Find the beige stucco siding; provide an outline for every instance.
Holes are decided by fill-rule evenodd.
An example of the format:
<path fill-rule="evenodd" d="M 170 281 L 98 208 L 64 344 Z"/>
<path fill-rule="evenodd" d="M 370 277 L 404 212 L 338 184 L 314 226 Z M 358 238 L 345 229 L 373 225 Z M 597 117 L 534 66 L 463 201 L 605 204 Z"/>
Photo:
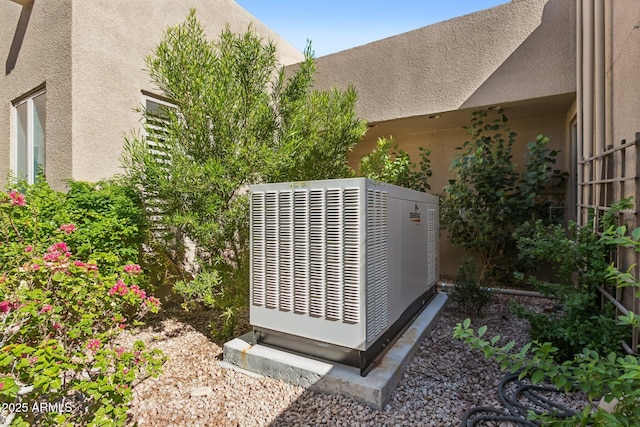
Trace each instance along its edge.
<path fill-rule="evenodd" d="M 557 168 L 569 170 L 568 124 L 571 107 L 575 100 L 576 40 L 575 2 L 563 0 L 516 0 L 500 6 L 432 25 L 352 49 L 319 58 L 316 88 L 343 87 L 353 83 L 359 94 L 358 113 L 372 125 L 363 140 L 353 151 L 351 162 L 356 167 L 360 156 L 372 150 L 378 137 L 393 135 L 401 149 L 407 150 L 417 161 L 420 147 L 430 148 L 433 173 L 430 183 L 434 194 L 442 194 L 444 187 L 452 176 L 449 169 L 456 150 L 467 138 L 463 126 L 469 123 L 472 111 L 498 105 L 504 108 L 512 127 L 519 135 L 514 161 L 523 166 L 524 147 L 540 133 L 551 137 L 551 147 L 561 151 Z M 454 275 L 462 256 L 461 250 L 452 247 L 443 232 L 440 249 L 441 274 Z"/>
<path fill-rule="evenodd" d="M 431 149 L 431 167 L 433 171 L 432 177 L 428 181 L 431 187 L 431 194 L 444 195 L 444 188 L 452 176 L 450 170 L 451 161 L 459 151 L 455 149 L 461 146 L 469 138 L 466 130 L 460 125 L 452 128 L 446 128 L 404 133 L 397 129 L 393 135 L 403 149 L 409 152 L 413 160 L 417 162 L 419 158 L 419 147 L 427 147 Z M 524 156 L 527 143 L 535 139 L 538 134 L 543 133 L 550 138 L 549 148 L 560 150 L 556 165 L 559 169 L 568 170 L 568 159 L 566 125 L 566 114 L 562 111 L 554 114 L 510 119 L 509 126 L 518 134 L 514 148 L 514 161 L 522 169 L 526 160 Z M 440 243 L 440 271 L 443 276 L 454 276 L 464 255 L 461 249 L 451 246 L 444 231 Z M 361 156 L 370 152 L 375 146 L 376 137 L 384 135 L 384 131 L 380 132 L 379 127 L 371 128 L 367 140 L 355 147 L 351 158 L 352 166 L 357 168 L 358 160 Z M 463 115 L 468 120 L 471 116 L 469 111 L 465 111 Z M 447 120 L 446 113 L 441 118 Z M 509 108 L 505 113 L 509 115 Z"/>
<path fill-rule="evenodd" d="M 490 9 L 446 21 L 359 47 L 319 58 L 316 88 L 354 84 L 359 93 L 359 113 L 370 122 L 376 122 L 414 116 L 573 92 L 575 91 L 575 3 L 564 0 L 518 0 Z"/>
<path fill-rule="evenodd" d="M 636 132 L 640 132 L 640 0 L 619 0 L 614 2 L 605 2 L 605 15 L 606 37 L 605 45 L 611 46 L 605 58 L 606 84 L 608 91 L 607 103 L 610 116 L 608 133 L 611 143 L 616 143 L 625 138 L 629 142 L 633 140 Z"/>
<path fill-rule="evenodd" d="M 66 1 L 53 1 L 38 0 L 32 10 L 29 6 L 23 8 L 20 4 L 4 0 L 0 2 L 0 55 L 4 67 L 0 79 L 0 182 L 4 183 L 7 174 L 11 167 L 11 121 L 12 103 L 40 85 L 46 85 L 46 113 L 47 117 L 46 132 L 45 168 L 49 182 L 62 184 L 62 180 L 71 177 L 72 137 L 72 104 L 71 35 L 71 4 Z"/>
<path fill-rule="evenodd" d="M 143 104 L 142 90 L 158 93 L 145 70 L 145 57 L 150 54 L 161 38 L 167 27 L 175 25 L 185 20 L 191 8 L 195 8 L 197 17 L 203 24 L 208 37 L 215 40 L 228 23 L 232 31 L 241 33 L 247 30 L 254 18 L 232 0 L 215 0 L 211 1 L 191 0 L 177 2 L 173 0 L 104 0 L 90 2 L 74 1 L 73 23 L 74 115 L 74 150 L 73 175 L 75 179 L 92 180 L 108 177 L 121 171 L 119 157 L 125 137 L 134 129 L 139 129 L 140 114 L 133 110 Z M 281 61 L 300 61 L 302 54 L 289 45 L 257 20 L 251 26 L 261 36 L 281 43 Z"/>
<path fill-rule="evenodd" d="M 156 92 L 145 69 L 144 58 L 152 52 L 168 26 L 175 25 L 185 20 L 191 8 L 196 9 L 197 16 L 204 25 L 209 38 L 216 39 L 228 23 L 232 31 L 243 33 L 250 27 L 264 38 L 272 40 L 278 45 L 280 62 L 284 64 L 299 62 L 304 57 L 300 52 L 231 0 L 135 0 L 36 0 L 24 6 L 12 1 L 0 0 L 0 55 L 6 63 L 6 72 L 0 75 L 0 183 L 4 182 L 10 167 L 11 102 L 40 85 L 46 84 L 47 96 L 46 152 L 45 169 L 48 181 L 56 188 L 64 189 L 64 180 L 71 178 L 90 181 L 106 178 L 120 172 L 120 157 L 125 136 L 140 127 L 140 114 L 133 111 L 143 103 L 142 90 Z"/>

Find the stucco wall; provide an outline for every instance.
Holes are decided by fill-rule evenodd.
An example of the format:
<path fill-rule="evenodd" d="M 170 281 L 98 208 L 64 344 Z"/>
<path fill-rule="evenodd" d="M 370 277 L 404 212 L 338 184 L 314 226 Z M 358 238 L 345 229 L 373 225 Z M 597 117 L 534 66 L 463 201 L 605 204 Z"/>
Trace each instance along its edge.
<path fill-rule="evenodd" d="M 575 92 L 575 5 L 573 1 L 559 0 L 517 0 L 500 6 L 446 21 L 355 48 L 319 58 L 316 87 L 324 89 L 332 86 L 345 87 L 352 83 L 359 92 L 359 115 L 371 122 L 421 115 L 565 93 Z"/>
<path fill-rule="evenodd" d="M 430 157 L 433 175 L 429 180 L 432 194 L 443 195 L 445 187 L 451 177 L 450 166 L 455 154 L 459 152 L 456 148 L 461 146 L 468 138 L 467 131 L 460 126 L 452 128 L 434 129 L 421 132 L 396 133 L 392 134 L 401 148 L 409 152 L 413 160 L 417 162 L 419 158 L 419 147 L 428 147 L 433 151 Z M 535 139 L 538 134 L 542 133 L 550 138 L 549 148 L 560 150 L 556 167 L 564 170 L 568 168 L 568 153 L 566 149 L 566 113 L 560 112 L 555 114 L 521 118 L 508 121 L 509 125 L 518 135 L 516 144 L 514 148 L 514 160 L 519 166 L 523 166 L 525 162 L 524 155 L 527 143 Z M 446 237 L 446 232 L 443 232 L 440 242 L 440 271 L 443 276 L 454 276 L 464 255 L 461 250 L 452 246 Z M 357 168 L 358 160 L 361 156 L 370 152 L 375 146 L 375 141 L 378 135 L 377 128 L 372 128 L 367 140 L 355 147 L 351 160 L 352 166 Z M 465 112 L 465 117 L 471 118 L 470 110 Z M 504 112 L 509 116 L 508 107 Z"/>
<path fill-rule="evenodd" d="M 185 20 L 191 8 L 195 9 L 210 38 L 215 39 L 227 24 L 235 32 L 245 32 L 250 26 L 261 36 L 278 43 L 280 61 L 284 64 L 299 62 L 304 55 L 243 9 L 233 0 L 91 0 L 35 0 L 26 7 L 12 1 L 0 0 L 0 56 L 5 62 L 6 71 L 0 79 L 0 185 L 4 183 L 10 164 L 10 151 L 11 102 L 38 86 L 46 83 L 47 97 L 47 116 L 45 169 L 48 181 L 56 188 L 64 189 L 64 180 L 70 178 L 93 181 L 119 173 L 121 151 L 125 136 L 132 130 L 140 128 L 140 115 L 133 110 L 143 103 L 142 90 L 157 92 L 150 82 L 145 69 L 144 59 L 159 41 L 165 29 Z"/>
<path fill-rule="evenodd" d="M 73 12 L 74 128 L 74 151 L 73 178 L 84 180 L 96 180 L 121 172 L 119 158 L 125 136 L 133 129 L 140 129 L 140 114 L 133 110 L 143 104 L 142 89 L 157 93 L 145 71 L 145 56 L 150 54 L 161 38 L 166 28 L 184 21 L 191 8 L 195 8 L 198 19 L 204 24 L 208 37 L 215 39 L 228 23 L 231 30 L 240 33 L 246 31 L 250 22 L 255 20 L 252 27 L 262 37 L 273 40 L 280 45 L 281 61 L 288 63 L 301 60 L 302 54 L 254 18 L 232 0 L 182 0 L 178 2 L 171 0 L 94 0 L 90 2 L 75 0 Z"/>
<path fill-rule="evenodd" d="M 634 0 L 619 0 L 614 2 L 605 2 L 606 9 L 605 22 L 607 38 L 605 45 L 610 47 L 607 52 L 605 70 L 611 70 L 606 76 L 606 84 L 608 88 L 609 96 L 607 102 L 610 113 L 610 140 L 614 143 L 619 143 L 620 140 L 625 139 L 630 142 L 634 139 L 636 132 L 640 132 L 640 1 Z"/>
<path fill-rule="evenodd" d="M 46 84 L 46 134 L 45 167 L 48 180 L 56 185 L 62 185 L 62 180 L 71 176 L 72 81 L 71 76 L 71 4 L 67 1 L 56 1 L 38 0 L 33 8 L 5 0 L 0 2 L 0 56 L 4 65 L 0 78 L 0 184 L 4 185 L 10 167 L 11 114 L 12 102 L 40 85 Z"/>

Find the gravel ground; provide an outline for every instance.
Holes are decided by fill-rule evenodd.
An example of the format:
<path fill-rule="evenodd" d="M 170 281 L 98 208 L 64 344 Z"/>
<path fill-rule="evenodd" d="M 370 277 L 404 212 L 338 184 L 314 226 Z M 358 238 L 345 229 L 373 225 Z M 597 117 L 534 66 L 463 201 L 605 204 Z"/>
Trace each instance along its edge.
<path fill-rule="evenodd" d="M 488 361 L 477 351 L 452 338 L 452 330 L 455 324 L 470 316 L 474 326 L 489 325 L 488 336 L 499 335 L 521 343 L 527 341 L 527 323 L 513 316 L 507 307 L 515 300 L 539 310 L 552 306 L 548 300 L 529 297 L 498 295 L 483 318 L 461 312 L 451 305 L 446 309 L 432 333 L 422 343 L 384 410 L 375 410 L 342 396 L 328 396 L 268 378 L 250 375 L 221 367 L 222 346 L 210 338 L 207 325 L 213 314 L 205 311 L 184 313 L 180 307 L 168 308 L 147 321 L 147 325 L 122 339 L 127 340 L 142 339 L 150 346 L 162 349 L 170 358 L 164 365 L 164 373 L 157 378 L 149 378 L 135 387 L 132 406 L 129 412 L 129 426 L 354 426 L 459 426 L 463 413 L 473 406 L 499 406 L 497 387 L 503 374 L 493 362 Z"/>

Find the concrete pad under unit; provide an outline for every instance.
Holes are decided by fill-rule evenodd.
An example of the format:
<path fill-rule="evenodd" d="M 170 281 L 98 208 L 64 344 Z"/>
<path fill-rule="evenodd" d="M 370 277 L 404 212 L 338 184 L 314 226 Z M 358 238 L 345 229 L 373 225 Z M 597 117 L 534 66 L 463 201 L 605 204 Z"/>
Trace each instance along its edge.
<path fill-rule="evenodd" d="M 358 368 L 301 355 L 259 344 L 251 345 L 251 334 L 236 338 L 224 344 L 222 365 L 231 368 L 243 370 L 277 379 L 327 394 L 338 394 L 348 396 L 375 409 L 381 409 L 386 405 L 412 357 L 417 351 L 421 342 L 432 330 L 447 304 L 448 296 L 439 292 L 409 326 L 386 353 L 378 365 L 373 368 L 366 377 L 361 377 Z"/>

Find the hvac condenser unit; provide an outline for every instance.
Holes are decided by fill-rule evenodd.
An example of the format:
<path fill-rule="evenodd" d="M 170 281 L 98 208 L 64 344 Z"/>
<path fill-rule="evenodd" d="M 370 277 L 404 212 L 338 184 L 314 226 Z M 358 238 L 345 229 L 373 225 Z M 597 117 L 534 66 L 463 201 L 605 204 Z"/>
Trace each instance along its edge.
<path fill-rule="evenodd" d="M 428 302 L 435 293 L 438 276 L 438 197 L 420 192 L 363 178 L 255 185 L 250 187 L 251 213 L 251 283 L 250 322 L 254 330 L 254 341 L 359 367 L 363 376 L 373 361 L 407 324 Z"/>

